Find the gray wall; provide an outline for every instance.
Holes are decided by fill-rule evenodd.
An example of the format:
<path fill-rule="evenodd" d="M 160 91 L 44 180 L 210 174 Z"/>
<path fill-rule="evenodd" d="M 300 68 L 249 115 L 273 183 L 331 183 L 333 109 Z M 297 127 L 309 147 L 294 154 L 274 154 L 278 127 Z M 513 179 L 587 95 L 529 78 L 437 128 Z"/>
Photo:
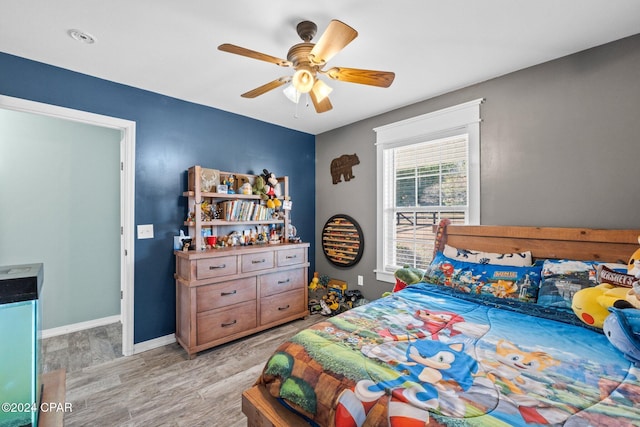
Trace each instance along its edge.
<path fill-rule="evenodd" d="M 44 279 L 41 300 L 43 329 L 55 328 L 112 316 L 120 315 L 120 131 L 51 117 L 0 108 L 0 266 L 44 262 Z"/>
<path fill-rule="evenodd" d="M 481 224 L 615 228 L 640 228 L 640 139 L 638 129 L 640 118 L 640 35 L 628 38 L 506 75 L 319 135 L 316 140 L 316 243 L 316 268 L 320 273 L 345 280 L 355 289 L 357 275 L 363 275 L 365 286 L 361 288 L 366 298 L 373 299 L 392 288 L 390 284 L 376 281 L 374 274 L 376 258 L 376 154 L 373 128 L 479 98 L 487 99 L 481 107 Z M 366 238 L 364 254 L 360 263 L 349 269 L 334 268 L 324 257 L 321 246 L 321 228 L 329 217 L 336 213 L 347 213 L 360 223 Z M 355 180 L 332 185 L 329 170 L 331 159 L 350 153 L 357 153 L 361 162 L 354 170 Z"/>

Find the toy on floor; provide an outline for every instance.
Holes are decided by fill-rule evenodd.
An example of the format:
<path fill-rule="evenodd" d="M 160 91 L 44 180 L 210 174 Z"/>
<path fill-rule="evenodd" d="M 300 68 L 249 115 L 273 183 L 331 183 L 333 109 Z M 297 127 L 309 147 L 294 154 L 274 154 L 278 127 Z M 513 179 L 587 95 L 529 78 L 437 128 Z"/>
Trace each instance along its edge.
<path fill-rule="evenodd" d="M 314 272 L 314 275 L 309 284 L 309 298 L 308 307 L 311 314 L 316 314 L 324 312 L 328 313 L 326 315 L 331 314 L 331 311 L 322 299 L 325 294 L 326 296 L 327 286 L 330 280 L 329 276 L 325 275 L 321 275 L 317 272 Z"/>
<path fill-rule="evenodd" d="M 349 308 L 353 308 L 353 307 L 358 305 L 363 299 L 363 297 L 362 293 L 358 290 L 347 290 L 345 293 L 345 301 Z"/>

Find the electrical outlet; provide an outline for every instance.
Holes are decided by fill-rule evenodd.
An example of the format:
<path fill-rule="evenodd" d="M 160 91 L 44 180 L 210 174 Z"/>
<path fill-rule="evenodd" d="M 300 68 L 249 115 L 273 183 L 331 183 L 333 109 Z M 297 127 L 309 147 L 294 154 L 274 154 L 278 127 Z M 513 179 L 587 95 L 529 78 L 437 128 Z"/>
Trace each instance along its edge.
<path fill-rule="evenodd" d="M 362 275 L 358 275 L 357 278 L 357 283 L 359 286 L 363 286 L 364 282 L 363 284 L 363 277 Z"/>
<path fill-rule="evenodd" d="M 146 224 L 144 225 L 138 225 L 137 228 L 137 233 L 138 239 L 150 239 L 154 238 L 154 233 L 153 224 Z"/>

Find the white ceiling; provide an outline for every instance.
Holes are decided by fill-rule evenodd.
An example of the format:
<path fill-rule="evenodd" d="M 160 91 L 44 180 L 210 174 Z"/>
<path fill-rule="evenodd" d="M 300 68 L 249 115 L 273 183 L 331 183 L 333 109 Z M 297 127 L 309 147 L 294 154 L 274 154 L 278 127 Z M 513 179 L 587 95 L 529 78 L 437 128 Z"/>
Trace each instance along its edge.
<path fill-rule="evenodd" d="M 317 134 L 469 85 L 631 35 L 640 33 L 640 0 L 324 0 L 238 0 L 230 1 L 180 0 L 0 0 L 0 51 L 242 115 L 313 134 Z M 317 41 L 331 19 L 338 19 L 357 29 L 359 36 L 331 60 L 328 65 L 396 72 L 395 82 L 388 89 L 335 81 L 327 82 L 335 89 L 330 96 L 334 109 L 318 115 L 312 106 L 296 105 L 285 98 L 280 87 L 254 99 L 241 98 L 240 94 L 282 76 L 291 75 L 292 69 L 216 50 L 219 44 L 230 43 L 285 59 L 291 45 L 301 42 L 294 27 L 302 20 L 313 20 L 318 26 Z M 75 41 L 67 34 L 68 29 L 78 29 L 94 35 L 98 42 L 88 45 Z"/>

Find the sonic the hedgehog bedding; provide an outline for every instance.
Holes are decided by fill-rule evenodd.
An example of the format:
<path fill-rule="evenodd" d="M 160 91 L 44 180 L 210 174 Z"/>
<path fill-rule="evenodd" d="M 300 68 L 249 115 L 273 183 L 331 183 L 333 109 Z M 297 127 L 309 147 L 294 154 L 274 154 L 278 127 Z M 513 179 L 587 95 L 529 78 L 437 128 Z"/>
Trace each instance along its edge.
<path fill-rule="evenodd" d="M 301 414 L 311 425 L 343 427 L 348 426 L 538 426 L 554 425 L 575 426 L 640 426 L 640 372 L 617 351 L 601 333 L 576 325 L 519 312 L 514 306 L 503 308 L 489 301 L 464 299 L 437 286 L 421 283 L 323 321 L 299 333 L 282 345 L 269 360 L 259 381 L 286 407 Z"/>

